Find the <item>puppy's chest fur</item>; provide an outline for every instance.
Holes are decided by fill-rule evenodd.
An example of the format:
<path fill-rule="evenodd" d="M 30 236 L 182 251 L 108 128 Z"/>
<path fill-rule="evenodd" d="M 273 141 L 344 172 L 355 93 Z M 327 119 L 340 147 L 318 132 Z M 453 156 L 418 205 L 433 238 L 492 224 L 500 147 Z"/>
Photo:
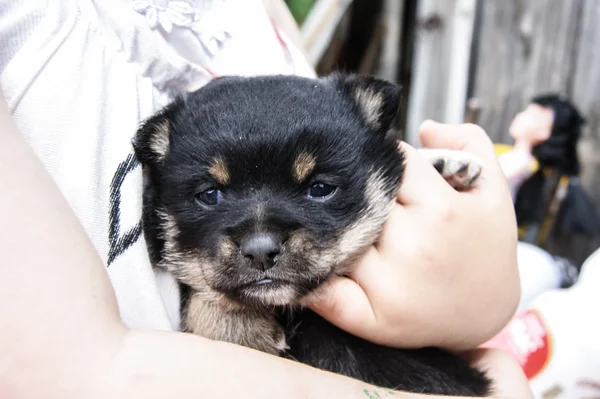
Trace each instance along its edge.
<path fill-rule="evenodd" d="M 185 98 L 180 98 L 147 121 L 138 132 L 133 144 L 145 171 L 143 226 L 153 264 L 171 271 L 180 283 L 182 295 L 182 330 L 206 337 L 246 346 L 385 387 L 422 392 L 474 396 L 489 393 L 489 382 L 484 375 L 453 355 L 437 349 L 401 350 L 375 345 L 344 332 L 298 304 L 304 296 L 320 288 L 332 276 L 346 274 L 355 260 L 378 238 L 402 180 L 404 158 L 390 132 L 399 102 L 398 88 L 389 83 L 366 77 L 335 75 L 318 81 L 294 77 L 220 78 Z M 456 189 L 467 189 L 475 183 L 482 167 L 478 160 L 461 152 L 442 150 L 419 150 Z"/>

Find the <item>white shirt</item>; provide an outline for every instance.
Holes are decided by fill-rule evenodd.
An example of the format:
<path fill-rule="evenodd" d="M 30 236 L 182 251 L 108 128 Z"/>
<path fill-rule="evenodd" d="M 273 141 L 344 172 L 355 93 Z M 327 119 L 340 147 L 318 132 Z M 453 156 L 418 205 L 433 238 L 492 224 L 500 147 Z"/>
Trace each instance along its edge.
<path fill-rule="evenodd" d="M 130 327 L 169 330 L 179 327 L 178 290 L 172 277 L 152 270 L 141 230 L 142 184 L 141 168 L 133 154 L 131 139 L 141 121 L 169 102 L 174 91 L 192 90 L 206 83 L 215 75 L 314 74 L 302 55 L 269 20 L 260 0 L 189 0 L 185 1 L 151 0 L 0 0 L 0 83 L 12 114 L 20 130 L 55 180 L 81 222 L 105 264 L 115 291 L 123 321 Z"/>

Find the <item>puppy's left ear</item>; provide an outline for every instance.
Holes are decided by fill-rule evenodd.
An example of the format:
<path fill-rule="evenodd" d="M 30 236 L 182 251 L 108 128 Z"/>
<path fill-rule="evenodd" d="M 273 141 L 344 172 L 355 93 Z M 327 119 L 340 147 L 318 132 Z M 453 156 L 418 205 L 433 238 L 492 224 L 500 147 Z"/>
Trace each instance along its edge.
<path fill-rule="evenodd" d="M 353 75 L 339 75 L 335 78 L 346 89 L 360 110 L 367 123 L 368 123 L 375 129 L 386 133 L 391 129 L 398 113 L 401 97 L 401 89 L 399 85 L 369 76 Z"/>
<path fill-rule="evenodd" d="M 162 163 L 168 154 L 170 146 L 171 126 L 171 122 L 175 113 L 183 100 L 180 96 L 172 103 L 143 122 L 134 137 L 132 141 L 136 157 L 144 165 L 156 165 Z"/>

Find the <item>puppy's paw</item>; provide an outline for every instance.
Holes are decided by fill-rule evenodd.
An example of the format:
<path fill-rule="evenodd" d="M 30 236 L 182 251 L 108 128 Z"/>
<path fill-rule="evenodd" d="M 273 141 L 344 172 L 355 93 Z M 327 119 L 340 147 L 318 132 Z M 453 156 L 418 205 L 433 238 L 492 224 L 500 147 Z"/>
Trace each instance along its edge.
<path fill-rule="evenodd" d="M 418 151 L 433 164 L 435 168 L 446 180 L 451 186 L 457 190 L 464 190 L 476 186 L 483 167 L 483 163 L 481 159 L 474 155 L 464 151 L 441 149 L 426 149 L 422 148 Z"/>

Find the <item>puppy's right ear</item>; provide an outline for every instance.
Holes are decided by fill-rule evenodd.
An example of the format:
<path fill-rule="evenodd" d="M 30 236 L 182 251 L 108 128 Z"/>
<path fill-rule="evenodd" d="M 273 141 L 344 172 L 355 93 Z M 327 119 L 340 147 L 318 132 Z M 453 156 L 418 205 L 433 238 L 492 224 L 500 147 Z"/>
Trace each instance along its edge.
<path fill-rule="evenodd" d="M 334 82 L 340 87 L 344 89 L 357 106 L 366 122 L 373 128 L 385 134 L 392 128 L 398 113 L 401 97 L 401 87 L 394 83 L 375 78 L 371 76 L 351 74 L 346 74 L 337 72 L 330 75 L 327 79 Z"/>
<path fill-rule="evenodd" d="M 170 148 L 171 128 L 171 123 L 176 111 L 180 106 L 184 98 L 177 98 L 174 102 L 169 105 L 143 122 L 141 126 L 136 133 L 132 141 L 136 157 L 144 165 L 154 165 L 162 163 L 167 156 Z"/>

